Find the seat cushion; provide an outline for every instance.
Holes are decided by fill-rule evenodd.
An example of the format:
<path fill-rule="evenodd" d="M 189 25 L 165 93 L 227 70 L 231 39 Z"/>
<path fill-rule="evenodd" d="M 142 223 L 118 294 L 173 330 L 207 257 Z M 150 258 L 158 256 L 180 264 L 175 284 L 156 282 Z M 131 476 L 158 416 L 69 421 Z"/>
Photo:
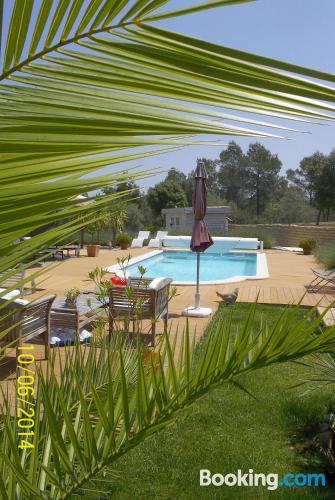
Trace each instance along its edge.
<path fill-rule="evenodd" d="M 60 346 L 71 345 L 75 344 L 76 338 L 76 330 L 71 328 L 56 327 L 52 327 L 50 334 L 50 346 Z M 90 342 L 92 335 L 92 333 L 85 329 L 81 329 L 79 334 L 79 338 L 80 342 L 85 343 Z"/>
<path fill-rule="evenodd" d="M 149 288 L 152 289 L 157 290 L 162 288 L 165 286 L 169 285 L 172 281 L 172 279 L 167 277 L 158 277 L 154 279 L 153 279 L 149 285 Z"/>
<path fill-rule="evenodd" d="M 1 299 L 7 300 L 11 300 L 15 298 L 15 297 L 19 297 L 21 294 L 20 290 L 16 289 L 10 291 L 4 295 L 1 296 Z M 24 305 L 28 304 L 28 301 L 24 300 L 25 299 L 16 298 L 14 301 L 14 302 L 19 304 Z M 4 288 L 0 288 L 0 293 L 4 292 L 7 290 Z"/>

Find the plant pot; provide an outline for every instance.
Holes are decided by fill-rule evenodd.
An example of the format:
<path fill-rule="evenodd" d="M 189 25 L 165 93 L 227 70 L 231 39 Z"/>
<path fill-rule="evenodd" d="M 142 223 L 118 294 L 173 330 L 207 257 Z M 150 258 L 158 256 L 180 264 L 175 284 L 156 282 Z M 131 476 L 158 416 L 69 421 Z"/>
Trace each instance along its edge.
<path fill-rule="evenodd" d="M 75 299 L 73 300 L 65 299 L 65 306 L 70 309 L 76 309 L 77 304 L 77 300 Z"/>
<path fill-rule="evenodd" d="M 120 244 L 121 251 L 122 250 L 127 250 L 129 247 L 129 245 L 127 244 Z"/>
<path fill-rule="evenodd" d="M 97 257 L 99 254 L 100 245 L 88 245 L 86 246 L 87 252 L 87 256 L 90 257 Z"/>
<path fill-rule="evenodd" d="M 307 248 L 303 248 L 303 254 L 306 255 L 310 255 L 312 254 L 312 250 L 311 250 Z"/>

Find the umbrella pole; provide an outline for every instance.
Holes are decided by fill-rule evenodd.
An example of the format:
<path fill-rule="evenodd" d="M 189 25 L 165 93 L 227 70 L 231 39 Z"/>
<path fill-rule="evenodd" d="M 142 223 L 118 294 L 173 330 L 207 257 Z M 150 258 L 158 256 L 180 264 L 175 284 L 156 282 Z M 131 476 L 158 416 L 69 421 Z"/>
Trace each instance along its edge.
<path fill-rule="evenodd" d="M 196 285 L 195 304 L 195 308 L 199 308 L 200 306 L 200 292 L 199 288 L 200 276 L 200 252 L 197 252 L 197 266 Z"/>

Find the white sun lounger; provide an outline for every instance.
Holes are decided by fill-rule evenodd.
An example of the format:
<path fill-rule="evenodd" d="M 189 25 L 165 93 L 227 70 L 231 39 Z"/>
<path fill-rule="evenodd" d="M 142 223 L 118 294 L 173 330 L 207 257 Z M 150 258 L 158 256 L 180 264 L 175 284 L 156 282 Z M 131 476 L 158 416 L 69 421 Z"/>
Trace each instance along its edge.
<path fill-rule="evenodd" d="M 149 247 L 155 248 L 159 248 L 162 246 L 162 242 L 164 238 L 168 235 L 168 232 L 166 231 L 158 231 L 155 238 L 150 239 L 148 246 Z"/>
<path fill-rule="evenodd" d="M 144 240 L 149 238 L 150 236 L 150 231 L 139 231 L 137 238 L 133 239 L 131 246 L 131 248 L 139 248 L 143 247 L 144 241 Z"/>

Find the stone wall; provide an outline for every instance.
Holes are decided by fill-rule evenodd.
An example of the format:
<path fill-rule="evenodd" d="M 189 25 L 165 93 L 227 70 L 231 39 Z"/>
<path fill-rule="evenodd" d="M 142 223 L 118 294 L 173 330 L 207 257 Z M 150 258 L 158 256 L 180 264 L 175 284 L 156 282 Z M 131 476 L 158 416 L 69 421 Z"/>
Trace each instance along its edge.
<path fill-rule="evenodd" d="M 247 233 L 255 231 L 255 236 L 261 233 L 265 233 L 272 237 L 275 243 L 275 244 L 283 246 L 298 246 L 300 241 L 307 238 L 316 240 L 318 244 L 335 245 L 335 225 L 322 225 L 318 226 L 302 225 L 269 224 L 242 225 L 230 224 L 229 229 L 236 231 L 241 230 L 241 233 L 245 232 Z"/>

